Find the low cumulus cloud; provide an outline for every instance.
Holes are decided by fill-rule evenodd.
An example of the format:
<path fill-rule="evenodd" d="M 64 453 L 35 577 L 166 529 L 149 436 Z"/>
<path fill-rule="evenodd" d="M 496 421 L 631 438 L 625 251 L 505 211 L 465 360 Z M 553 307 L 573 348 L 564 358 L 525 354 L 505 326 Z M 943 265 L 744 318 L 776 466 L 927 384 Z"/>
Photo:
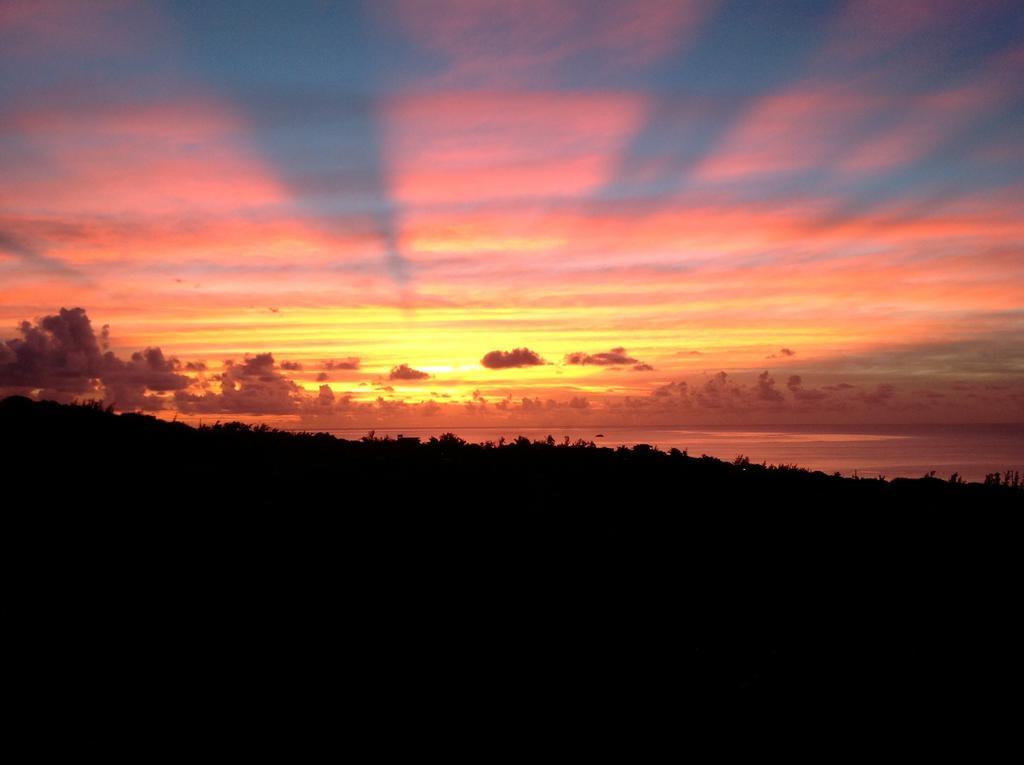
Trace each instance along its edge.
<path fill-rule="evenodd" d="M 101 381 L 106 390 L 106 399 L 124 408 L 150 408 L 158 402 L 146 395 L 146 391 L 165 392 L 179 391 L 185 389 L 192 381 L 186 376 L 178 373 L 181 364 L 175 358 L 166 358 L 160 348 L 150 348 L 133 353 L 128 361 L 123 361 L 108 351 L 104 356 L 104 369 Z"/>
<path fill-rule="evenodd" d="M 348 358 L 337 360 L 328 360 L 323 362 L 323 368 L 326 370 L 358 370 L 360 366 L 360 359 L 357 357 L 348 357 Z"/>
<path fill-rule="evenodd" d="M 787 382 L 787 387 L 791 394 L 795 400 L 807 403 L 820 401 L 828 397 L 828 393 L 823 390 L 804 388 L 801 375 L 791 375 Z M 847 387 L 853 387 L 846 384 L 841 384 Z"/>
<path fill-rule="evenodd" d="M 725 371 L 721 371 L 704 381 L 704 385 L 692 392 L 694 402 L 703 408 L 711 409 L 734 408 L 738 401 L 743 401 L 746 396 L 745 387 L 734 382 Z"/>
<path fill-rule="evenodd" d="M 723 371 L 704 377 L 703 381 L 676 381 L 654 387 L 647 398 L 627 396 L 620 406 L 635 413 L 645 412 L 654 416 L 665 416 L 684 412 L 703 413 L 709 416 L 726 416 L 775 415 L 787 413 L 806 415 L 812 412 L 845 413 L 850 414 L 880 407 L 901 410 L 909 405 L 934 404 L 951 399 L 946 393 L 930 389 L 918 391 L 909 398 L 900 396 L 897 385 L 890 383 L 877 383 L 870 389 L 842 381 L 821 387 L 808 387 L 800 374 L 789 375 L 784 388 L 778 385 L 769 370 L 763 370 L 747 383 Z"/>
<path fill-rule="evenodd" d="M 365 392 L 381 393 L 377 401 L 363 400 L 357 392 L 335 394 L 327 384 L 328 373 L 319 369 L 357 370 L 359 358 L 318 362 L 310 375 L 320 387 L 307 392 L 288 376 L 302 367 L 296 361 L 276 363 L 271 352 L 248 356 L 241 362 L 227 361 L 216 375 L 201 360 L 183 364 L 154 346 L 121 357 L 110 350 L 110 330 L 105 325 L 96 332 L 83 308 L 62 309 L 53 315 L 19 324 L 12 339 L 0 340 L 0 397 L 16 393 L 57 400 L 99 399 L 123 409 L 156 409 L 174 407 L 183 414 L 240 415 L 300 415 L 362 424 L 395 423 L 443 412 L 454 419 L 477 422 L 487 419 L 581 422 L 604 415 L 628 421 L 715 420 L 832 414 L 863 419 L 872 410 L 901 416 L 908 412 L 971 407 L 1014 415 L 1024 410 L 1024 388 L 1016 378 L 991 379 L 988 373 L 993 359 L 987 349 L 966 365 L 962 376 L 924 388 L 917 379 L 876 373 L 845 382 L 830 368 L 818 388 L 807 384 L 804 378 L 822 374 L 801 367 L 801 374 L 787 374 L 779 384 L 768 369 L 732 375 L 724 371 L 653 386 L 648 395 L 616 396 L 611 389 L 586 398 L 575 389 L 567 400 L 517 396 L 515 390 L 475 390 L 469 402 L 439 404 L 403 399 L 388 382 L 426 380 L 432 375 L 402 363 L 373 383 L 358 383 Z M 648 371 L 651 367 L 618 347 L 603 353 L 568 355 L 567 363 Z M 492 370 L 546 363 L 528 347 L 487 353 L 482 363 Z M 450 398 L 450 394 L 431 390 L 431 396 Z"/>
<path fill-rule="evenodd" d="M 36 325 L 24 320 L 17 329 L 22 336 L 5 342 L 4 364 L 0 368 L 0 387 L 19 389 L 41 389 L 60 393 L 81 394 L 96 392 L 103 373 L 104 355 L 84 309 L 79 308 L 67 309 L 61 308 L 59 314 L 42 317 Z"/>
<path fill-rule="evenodd" d="M 98 397 L 126 408 L 160 408 L 161 396 L 146 396 L 147 392 L 163 393 L 182 390 L 190 384 L 191 379 L 179 372 L 181 366 L 176 358 L 166 358 L 160 348 L 150 348 L 134 353 L 127 361 L 104 349 L 109 341 L 108 327 L 97 337 L 85 310 L 81 308 L 62 309 L 57 314 L 45 316 L 36 323 L 24 321 L 17 328 L 21 336 L 0 343 L 0 390 L 4 393 L 38 393 L 39 397 L 66 400 L 78 397 Z"/>
<path fill-rule="evenodd" d="M 628 355 L 624 347 L 616 347 L 607 352 L 591 354 L 580 352 L 570 353 L 565 356 L 565 364 L 571 365 L 621 366 L 626 365 L 638 365 L 643 364 L 639 360 Z"/>
<path fill-rule="evenodd" d="M 326 407 L 328 408 L 334 405 L 336 396 L 328 384 L 324 384 L 319 387 L 318 394 L 316 400 L 316 405 L 320 407 Z"/>
<path fill-rule="evenodd" d="M 403 363 L 390 369 L 389 379 L 394 380 L 398 380 L 413 381 L 426 379 L 430 377 L 429 373 L 412 368 L 407 364 Z"/>
<path fill-rule="evenodd" d="M 496 369 L 514 368 L 541 365 L 546 362 L 535 352 L 525 347 L 506 351 L 496 350 L 488 353 L 481 359 L 481 363 L 485 368 Z"/>
<path fill-rule="evenodd" d="M 759 374 L 756 383 L 757 398 L 762 401 L 773 403 L 780 403 L 784 401 L 783 394 L 775 388 L 775 381 L 767 370 Z"/>
<path fill-rule="evenodd" d="M 691 390 L 688 385 L 684 380 L 679 382 L 673 382 L 657 387 L 652 391 L 651 396 L 655 398 L 661 398 L 665 399 L 672 398 L 676 398 L 687 399 Z"/>
<path fill-rule="evenodd" d="M 211 392 L 196 394 L 181 391 L 175 394 L 175 402 L 180 412 L 189 413 L 289 414 L 299 411 L 304 401 L 304 393 L 301 387 L 282 374 L 271 353 L 262 353 L 247 357 L 241 364 L 226 360 L 223 372 L 214 378 L 220 385 L 220 393 Z"/>
<path fill-rule="evenodd" d="M 667 410 L 703 410 L 722 414 L 783 411 L 795 401 L 807 403 L 821 401 L 827 398 L 827 394 L 818 390 L 804 388 L 802 379 L 797 375 L 789 376 L 786 387 L 792 398 L 786 397 L 786 390 L 780 390 L 770 372 L 766 370 L 759 373 L 751 384 L 740 382 L 724 371 L 708 376 L 699 384 L 690 384 L 685 381 L 672 382 L 656 387 L 650 394 L 650 406 Z M 635 409 L 642 409 L 646 406 L 642 399 L 630 399 L 626 404 Z"/>

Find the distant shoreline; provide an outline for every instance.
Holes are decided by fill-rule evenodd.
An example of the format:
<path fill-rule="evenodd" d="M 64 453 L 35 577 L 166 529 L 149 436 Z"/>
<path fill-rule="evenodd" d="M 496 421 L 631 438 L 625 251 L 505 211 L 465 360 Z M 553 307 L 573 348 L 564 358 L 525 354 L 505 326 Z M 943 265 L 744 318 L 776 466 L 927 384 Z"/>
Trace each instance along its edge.
<path fill-rule="evenodd" d="M 831 473 L 837 471 L 845 476 L 918 478 L 934 470 L 942 479 L 957 473 L 970 480 L 981 480 L 995 470 L 1019 469 L 1024 463 L 1024 423 L 966 426 L 799 426 L 795 427 L 739 426 L 670 428 L 645 428 L 618 426 L 602 428 L 560 427 L 470 427 L 449 429 L 472 443 L 496 440 L 503 436 L 509 441 L 519 435 L 541 440 L 550 434 L 560 441 L 566 434 L 572 439 L 594 440 L 597 445 L 615 446 L 645 443 L 664 449 L 677 448 L 699 456 L 703 453 L 729 461 L 742 453 L 757 462 L 794 464 Z M 448 428 L 388 428 L 376 429 L 377 434 L 429 436 L 448 432 Z M 289 432 L 323 432 L 342 437 L 359 439 L 368 430 L 336 427 L 311 431 L 301 428 L 281 428 Z"/>
<path fill-rule="evenodd" d="M 65 405 L 13 396 L 2 403 L 7 411 L 21 412 L 25 423 L 45 423 L 42 412 L 67 424 L 92 416 L 100 416 L 110 423 L 145 423 L 148 430 L 185 428 L 207 439 L 209 433 L 229 431 L 255 438 L 289 438 L 296 443 L 329 438 L 341 444 L 370 444 L 396 441 L 425 447 L 441 438 L 447 442 L 486 449 L 516 442 L 540 445 L 590 447 L 613 452 L 645 450 L 661 454 L 677 454 L 728 465 L 742 463 L 759 469 L 792 471 L 794 475 L 829 475 L 839 480 L 916 479 L 977 483 L 992 482 L 992 475 L 1018 475 L 1024 460 L 1024 433 L 1018 434 L 1013 425 L 979 426 L 980 440 L 966 426 L 958 426 L 953 437 L 942 426 L 881 426 L 889 433 L 862 433 L 864 426 L 850 434 L 811 426 L 781 430 L 760 427 L 700 429 L 607 427 L 599 438 L 595 428 L 471 427 L 448 430 L 438 427 L 364 429 L 360 428 L 281 428 L 232 421 L 198 425 L 169 421 L 143 414 L 115 414 L 95 403 Z M 996 432 L 1010 435 L 1001 441 L 992 437 Z"/>

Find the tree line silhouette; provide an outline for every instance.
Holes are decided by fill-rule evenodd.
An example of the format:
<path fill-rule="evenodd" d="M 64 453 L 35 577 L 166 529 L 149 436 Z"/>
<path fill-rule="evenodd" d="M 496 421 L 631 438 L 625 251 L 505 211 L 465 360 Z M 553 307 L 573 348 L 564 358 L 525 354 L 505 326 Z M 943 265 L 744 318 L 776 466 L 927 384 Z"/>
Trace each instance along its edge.
<path fill-rule="evenodd" d="M 98 404 L 66 405 L 12 397 L 0 402 L 0 452 L 5 476 L 4 515 L 26 571 L 25 600 L 43 622 L 59 611 L 77 624 L 75 635 L 88 635 L 88 625 L 153 623 L 178 635 L 169 614 L 230 640 L 239 658 L 253 659 L 252 631 L 293 648 L 292 659 L 315 674 L 344 637 L 352 677 L 373 666 L 365 693 L 393 681 L 420 689 L 481 680 L 523 693 L 531 682 L 587 694 L 636 693 L 669 683 L 701 695 L 832 694 L 863 698 L 879 693 L 976 693 L 1006 676 L 1017 646 L 1012 618 L 1024 491 L 1013 475 L 980 483 L 935 479 L 858 479 L 738 458 L 731 462 L 643 445 L 605 449 L 589 441 L 515 439 L 474 445 L 450 433 L 427 440 L 369 435 L 355 441 L 234 422 L 193 427 L 140 414 L 116 414 Z M 61 631 L 47 631 L 42 641 L 60 641 Z"/>

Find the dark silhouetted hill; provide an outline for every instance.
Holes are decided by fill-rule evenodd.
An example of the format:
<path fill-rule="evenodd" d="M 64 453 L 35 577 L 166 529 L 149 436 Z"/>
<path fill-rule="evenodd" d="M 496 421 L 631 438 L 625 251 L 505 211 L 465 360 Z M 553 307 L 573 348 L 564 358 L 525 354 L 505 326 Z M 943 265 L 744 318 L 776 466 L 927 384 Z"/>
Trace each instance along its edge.
<path fill-rule="evenodd" d="M 720 513 L 730 504 L 729 512 L 757 512 L 758 505 L 777 502 L 782 510 L 855 510 L 863 514 L 883 508 L 905 514 L 954 509 L 960 511 L 1018 507 L 1024 495 L 1018 476 L 997 474 L 986 483 L 952 483 L 934 478 L 882 480 L 846 478 L 787 466 L 760 466 L 740 457 L 732 463 L 709 457 L 690 457 L 676 450 L 667 453 L 644 445 L 614 449 L 583 442 L 528 441 L 525 437 L 504 444 L 473 444 L 450 434 L 429 440 L 377 438 L 370 434 L 358 441 L 347 441 L 322 433 L 295 433 L 235 422 L 197 428 L 140 414 L 114 414 L 98 405 L 63 405 L 12 396 L 0 403 L 0 421 L 6 453 L 23 475 L 36 475 L 50 493 L 67 493 L 82 502 L 87 496 L 108 507 L 172 507 L 187 511 L 199 509 L 314 509 L 341 504 L 348 511 L 391 513 L 423 511 L 483 514 L 496 511 L 529 515 L 542 511 L 559 515 L 648 515 L 684 508 L 688 514 Z"/>
<path fill-rule="evenodd" d="M 295 434 L 235 423 L 195 428 L 146 416 L 11 397 L 0 403 L 4 514 L 29 641 L 56 656 L 74 646 L 59 671 L 91 673 L 73 658 L 81 652 L 109 655 L 112 625 L 133 635 L 117 648 L 143 662 L 155 652 L 163 657 L 159 674 L 169 683 L 202 667 L 238 685 L 284 682 L 267 667 L 286 657 L 294 676 L 346 673 L 370 704 L 399 686 L 412 702 L 428 704 L 437 689 L 482 697 L 499 688 L 508 700 L 525 693 L 539 704 L 558 698 L 619 699 L 669 691 L 706 700 L 763 695 L 887 700 L 984 691 L 1019 674 L 1015 612 L 1024 489 L 1010 485 L 952 483 L 940 480 L 857 480 L 791 468 L 727 462 L 643 447 L 612 449 L 581 443 L 470 444 L 450 435 L 425 442 L 371 438 L 348 442 L 325 434 Z"/>

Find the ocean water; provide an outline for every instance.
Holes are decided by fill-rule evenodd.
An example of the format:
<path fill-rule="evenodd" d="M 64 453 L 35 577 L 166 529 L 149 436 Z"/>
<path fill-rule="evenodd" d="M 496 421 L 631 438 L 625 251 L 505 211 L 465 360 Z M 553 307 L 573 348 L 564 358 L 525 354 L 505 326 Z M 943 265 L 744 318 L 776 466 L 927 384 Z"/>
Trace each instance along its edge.
<path fill-rule="evenodd" d="M 983 480 L 987 473 L 1010 470 L 1024 470 L 1024 424 L 991 425 L 806 426 L 727 428 L 531 428 L 413 428 L 376 430 L 377 436 L 417 436 L 424 439 L 450 431 L 470 442 L 496 441 L 502 437 L 509 441 L 521 435 L 533 440 L 544 440 L 550 433 L 557 441 L 582 439 L 611 447 L 644 443 L 666 450 L 675 447 L 694 456 L 707 455 L 730 461 L 742 454 L 755 463 L 792 464 L 813 470 L 871 477 L 920 477 L 934 470 L 939 478 L 948 478 L 956 471 L 966 480 Z M 356 440 L 367 434 L 366 429 L 324 429 L 339 438 Z"/>

